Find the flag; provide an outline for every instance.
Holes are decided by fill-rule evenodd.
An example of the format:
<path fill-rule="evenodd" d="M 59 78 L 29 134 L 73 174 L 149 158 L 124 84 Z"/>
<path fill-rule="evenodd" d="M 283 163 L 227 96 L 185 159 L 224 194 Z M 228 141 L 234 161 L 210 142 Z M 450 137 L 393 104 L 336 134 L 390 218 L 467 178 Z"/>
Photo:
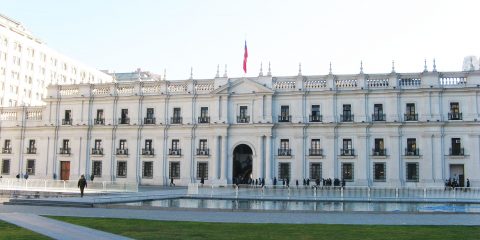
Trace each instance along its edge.
<path fill-rule="evenodd" d="M 248 53 L 246 41 L 245 42 L 245 47 L 244 56 L 243 65 L 243 69 L 246 74 L 247 71 L 247 63 Z"/>

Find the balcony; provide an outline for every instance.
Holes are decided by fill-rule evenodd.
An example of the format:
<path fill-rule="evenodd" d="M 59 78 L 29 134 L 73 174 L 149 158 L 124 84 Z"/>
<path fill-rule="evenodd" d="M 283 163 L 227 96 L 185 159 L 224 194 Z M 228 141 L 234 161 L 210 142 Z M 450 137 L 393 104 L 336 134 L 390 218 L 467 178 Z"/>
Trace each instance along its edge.
<path fill-rule="evenodd" d="M 207 148 L 197 148 L 196 155 L 203 156 L 209 156 L 209 149 Z"/>
<path fill-rule="evenodd" d="M 36 154 L 37 150 L 35 147 L 29 147 L 28 149 L 27 147 L 27 152 L 25 153 L 30 154 Z"/>
<path fill-rule="evenodd" d="M 278 122 L 291 122 L 291 115 L 281 115 L 279 116 L 278 117 Z"/>
<path fill-rule="evenodd" d="M 372 149 L 372 156 L 386 156 L 387 154 L 387 150 L 385 149 L 374 149 L 376 148 Z"/>
<path fill-rule="evenodd" d="M 170 123 L 173 124 L 182 124 L 183 120 L 183 118 L 181 117 L 171 117 L 171 119 Z"/>
<path fill-rule="evenodd" d="M 343 122 L 353 122 L 354 120 L 354 115 L 352 114 L 341 114 L 340 117 L 340 121 Z"/>
<path fill-rule="evenodd" d="M 63 147 L 64 148 L 60 148 L 60 153 L 58 154 L 66 155 L 70 155 L 71 153 L 71 148 L 67 148 Z"/>
<path fill-rule="evenodd" d="M 156 118 L 151 117 L 148 117 L 144 118 L 144 124 L 156 124 Z"/>
<path fill-rule="evenodd" d="M 72 125 L 72 119 L 62 119 L 62 125 Z"/>
<path fill-rule="evenodd" d="M 181 149 L 176 148 L 174 149 L 169 149 L 169 155 L 174 156 L 181 156 Z"/>
<path fill-rule="evenodd" d="M 452 112 L 448 113 L 448 120 L 462 120 L 462 113 L 458 112 Z"/>
<path fill-rule="evenodd" d="M 340 155 L 343 156 L 355 156 L 354 149 L 340 149 Z"/>
<path fill-rule="evenodd" d="M 237 116 L 237 123 L 249 123 L 250 121 L 250 116 Z"/>
<path fill-rule="evenodd" d="M 117 148 L 116 151 L 116 155 L 128 155 L 128 148 Z"/>
<path fill-rule="evenodd" d="M 130 124 L 130 118 L 126 117 L 124 118 L 119 118 L 118 121 L 119 124 Z"/>
<path fill-rule="evenodd" d="M 152 148 L 142 148 L 142 155 L 147 156 L 154 156 L 154 149 Z"/>
<path fill-rule="evenodd" d="M 309 122 L 322 122 L 322 115 L 310 115 L 309 118 Z"/>
<path fill-rule="evenodd" d="M 10 147 L 5 147 L 7 148 L 2 148 L 2 154 L 11 154 L 12 152 L 12 148 Z"/>
<path fill-rule="evenodd" d="M 103 155 L 103 148 L 92 148 L 91 155 Z"/>
<path fill-rule="evenodd" d="M 103 118 L 95 118 L 94 121 L 94 125 L 105 125 L 105 119 Z"/>
<path fill-rule="evenodd" d="M 449 151 L 449 155 L 452 156 L 462 156 L 466 155 L 464 153 L 464 148 L 450 148 Z"/>
<path fill-rule="evenodd" d="M 386 114 L 372 114 L 372 121 L 386 121 Z"/>
<path fill-rule="evenodd" d="M 198 117 L 198 123 L 210 123 L 210 117 L 206 116 L 202 116 Z"/>
<path fill-rule="evenodd" d="M 408 114 L 404 114 L 404 121 L 418 121 L 418 114 L 416 113 L 414 114 L 410 113 Z"/>
<path fill-rule="evenodd" d="M 406 148 L 405 151 L 405 156 L 419 156 L 419 149 L 410 149 Z"/>
<path fill-rule="evenodd" d="M 309 156 L 323 156 L 323 149 L 315 148 L 310 148 L 309 151 Z"/>
<path fill-rule="evenodd" d="M 278 156 L 291 156 L 291 150 L 290 148 L 286 149 L 288 148 L 279 148 L 278 151 Z"/>

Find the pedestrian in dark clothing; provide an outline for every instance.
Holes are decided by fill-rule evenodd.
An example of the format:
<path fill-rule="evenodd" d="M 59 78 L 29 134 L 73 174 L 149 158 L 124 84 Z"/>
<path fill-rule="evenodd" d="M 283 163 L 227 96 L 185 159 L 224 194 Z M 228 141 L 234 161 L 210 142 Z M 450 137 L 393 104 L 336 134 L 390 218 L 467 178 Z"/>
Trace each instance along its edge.
<path fill-rule="evenodd" d="M 17 181 L 20 177 L 20 174 L 18 174 L 16 175 Z"/>
<path fill-rule="evenodd" d="M 286 181 L 286 186 L 289 187 L 289 178 L 287 178 Z"/>
<path fill-rule="evenodd" d="M 303 186 L 306 186 L 306 179 L 303 179 Z"/>
<path fill-rule="evenodd" d="M 341 182 L 341 187 L 344 188 L 346 184 L 345 180 L 343 178 Z"/>
<path fill-rule="evenodd" d="M 307 178 L 307 185 L 308 187 L 310 183 L 310 179 L 308 178 Z"/>
<path fill-rule="evenodd" d="M 81 197 L 83 197 L 84 193 L 84 188 L 88 187 L 87 186 L 87 182 L 84 175 L 81 175 L 81 176 L 78 182 L 78 186 L 80 189 Z"/>
<path fill-rule="evenodd" d="M 172 177 L 171 176 L 170 185 L 171 186 L 175 186 L 174 182 L 174 178 Z"/>
<path fill-rule="evenodd" d="M 29 176 L 28 173 L 25 173 L 24 178 L 27 180 Z"/>
<path fill-rule="evenodd" d="M 299 183 L 298 178 L 296 181 L 296 186 L 298 189 Z"/>
<path fill-rule="evenodd" d="M 90 179 L 92 182 L 94 180 L 94 176 L 95 175 L 91 174 Z"/>
<path fill-rule="evenodd" d="M 276 176 L 275 178 L 274 176 L 273 185 L 276 186 L 277 182 Z"/>
<path fill-rule="evenodd" d="M 201 182 L 200 183 L 202 184 L 202 188 L 203 187 L 205 179 L 204 178 L 203 176 L 201 179 Z"/>
<path fill-rule="evenodd" d="M 470 182 L 468 178 L 467 177 L 467 182 L 466 187 L 469 188 L 470 186 Z"/>

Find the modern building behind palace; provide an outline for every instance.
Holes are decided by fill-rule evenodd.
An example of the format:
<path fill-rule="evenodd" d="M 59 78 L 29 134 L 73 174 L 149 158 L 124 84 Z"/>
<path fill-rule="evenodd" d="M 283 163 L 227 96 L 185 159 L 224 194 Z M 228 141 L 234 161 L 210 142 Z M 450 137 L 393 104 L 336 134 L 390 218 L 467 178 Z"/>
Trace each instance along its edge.
<path fill-rule="evenodd" d="M 398 73 L 392 68 L 391 73 L 339 75 L 334 74 L 305 76 L 300 72 L 294 76 L 274 77 L 270 72 L 254 77 L 229 78 L 226 74 L 210 79 L 190 79 L 178 81 L 154 80 L 119 81 L 112 83 L 66 85 L 52 85 L 48 87 L 44 107 L 6 107 L 1 110 L 0 140 L 2 145 L 2 177 L 12 177 L 27 172 L 31 178 L 76 179 L 80 174 L 93 175 L 97 180 L 136 181 L 142 184 L 167 184 L 172 179 L 179 185 L 200 181 L 204 177 L 205 182 L 222 184 L 249 179 L 265 178 L 267 185 L 275 179 L 289 179 L 291 183 L 305 179 L 330 178 L 344 179 L 348 185 L 391 186 L 442 186 L 446 178 L 455 178 L 462 186 L 468 177 L 474 187 L 480 183 L 480 130 L 478 120 L 480 116 L 480 71 L 439 72 L 434 68 L 427 70 L 425 65 L 425 71 L 417 73 Z"/>

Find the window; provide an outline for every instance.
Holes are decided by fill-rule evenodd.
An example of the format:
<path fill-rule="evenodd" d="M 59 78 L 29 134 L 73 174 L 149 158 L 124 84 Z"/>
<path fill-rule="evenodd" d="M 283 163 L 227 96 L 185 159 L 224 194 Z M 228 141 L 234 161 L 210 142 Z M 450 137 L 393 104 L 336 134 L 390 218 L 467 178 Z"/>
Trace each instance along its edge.
<path fill-rule="evenodd" d="M 320 112 L 320 105 L 312 105 L 311 107 L 311 111 L 310 122 L 321 122 L 322 120 Z"/>
<path fill-rule="evenodd" d="M 344 122 L 352 122 L 353 120 L 353 116 L 351 112 L 351 105 L 349 104 L 344 104 L 343 107 L 343 115 L 341 115 L 341 121 Z"/>
<path fill-rule="evenodd" d="M 70 154 L 70 149 L 71 151 L 69 144 L 69 139 L 63 139 L 62 146 L 61 150 L 60 148 L 60 153 L 63 154 Z"/>
<path fill-rule="evenodd" d="M 385 163 L 374 163 L 374 181 L 386 181 L 386 175 L 385 171 L 386 171 Z"/>
<path fill-rule="evenodd" d="M 127 162 L 125 161 L 118 161 L 117 164 L 117 177 L 121 178 L 125 178 L 127 175 Z"/>
<path fill-rule="evenodd" d="M 126 147 L 127 140 L 123 139 L 121 139 L 119 143 L 119 148 L 122 149 L 126 149 L 127 145 Z"/>
<path fill-rule="evenodd" d="M 279 163 L 279 179 L 290 179 L 290 163 Z"/>
<path fill-rule="evenodd" d="M 464 150 L 461 146 L 461 139 L 459 138 L 452 138 L 451 140 L 451 144 L 450 155 L 464 155 Z"/>
<path fill-rule="evenodd" d="M 342 163 L 342 179 L 346 181 L 353 181 L 354 179 L 354 167 L 353 163 Z"/>
<path fill-rule="evenodd" d="M 419 164 L 417 163 L 407 163 L 406 166 L 406 180 L 409 181 L 414 182 L 418 182 L 419 180 Z"/>
<path fill-rule="evenodd" d="M 32 159 L 28 159 L 27 162 L 27 167 L 26 171 L 28 174 L 29 175 L 35 175 L 35 160 Z"/>
<path fill-rule="evenodd" d="M 170 162 L 169 165 L 169 177 L 175 179 L 179 179 L 180 177 L 180 162 Z"/>
<path fill-rule="evenodd" d="M 385 121 L 385 114 L 383 112 L 383 104 L 374 104 L 374 112 L 372 116 L 372 120 L 375 121 Z"/>
<path fill-rule="evenodd" d="M 9 175 L 10 173 L 10 160 L 8 159 L 3 159 L 2 162 L 1 174 Z"/>
<path fill-rule="evenodd" d="M 289 122 L 291 121 L 289 113 L 289 106 L 283 105 L 281 107 L 281 113 L 279 117 L 279 122 Z"/>
<path fill-rule="evenodd" d="M 146 139 L 145 142 L 145 147 L 146 148 L 142 149 L 142 155 L 154 155 L 153 142 L 151 139 Z"/>
<path fill-rule="evenodd" d="M 10 139 L 6 139 L 4 142 L 4 146 L 2 150 L 2 153 L 11 153 L 11 141 Z"/>
<path fill-rule="evenodd" d="M 208 107 L 201 107 L 200 114 L 200 116 L 198 120 L 199 123 L 209 123 L 210 121 L 210 119 L 208 115 Z"/>
<path fill-rule="evenodd" d="M 128 155 L 128 153 L 127 140 L 124 139 L 120 139 L 119 144 L 119 148 L 117 148 L 117 155 Z"/>
<path fill-rule="evenodd" d="M 94 148 L 97 149 L 101 149 L 102 148 L 101 144 L 102 140 L 98 139 L 95 139 L 95 141 L 94 145 L 95 143 Z"/>
<path fill-rule="evenodd" d="M 174 124 L 181 124 L 182 122 L 181 112 L 181 108 L 174 108 L 173 111 L 173 117 L 171 119 L 171 123 Z"/>
<path fill-rule="evenodd" d="M 309 155 L 312 156 L 322 156 L 323 154 L 322 149 L 320 147 L 320 139 L 311 139 L 311 147 L 309 151 Z"/>
<path fill-rule="evenodd" d="M 278 151 L 278 155 L 281 156 L 290 156 L 291 154 L 291 150 L 289 146 L 289 139 L 281 139 L 280 142 L 280 147 Z"/>
<path fill-rule="evenodd" d="M 450 105 L 450 111 L 448 115 L 449 120 L 462 120 L 462 113 L 460 111 L 459 107 L 459 103 L 457 102 L 451 102 Z"/>
<path fill-rule="evenodd" d="M 35 154 L 36 152 L 35 140 L 31 139 L 30 138 L 29 143 L 27 150 L 27 154 Z"/>
<path fill-rule="evenodd" d="M 384 156 L 386 155 L 386 151 L 384 147 L 384 142 L 383 138 L 375 138 L 374 142 L 374 146 L 373 153 L 372 155 L 377 156 Z"/>
<path fill-rule="evenodd" d="M 248 123 L 250 119 L 248 115 L 248 107 L 246 106 L 240 106 L 239 116 L 237 118 L 237 122 L 240 123 Z"/>
<path fill-rule="evenodd" d="M 102 175 L 102 161 L 93 161 L 92 168 L 92 174 L 96 177 L 101 177 Z"/>
<path fill-rule="evenodd" d="M 207 139 L 200 139 L 199 144 L 199 148 L 203 150 L 206 149 L 207 149 Z"/>
<path fill-rule="evenodd" d="M 120 124 L 128 124 L 130 123 L 129 119 L 130 120 L 128 116 L 128 109 L 121 109 L 121 113 Z"/>
<path fill-rule="evenodd" d="M 352 139 L 343 139 L 343 148 L 341 150 L 341 155 L 344 156 L 353 156 L 354 154 L 354 150 L 352 146 Z"/>
<path fill-rule="evenodd" d="M 203 178 L 204 180 L 208 179 L 208 163 L 206 162 L 197 162 L 197 179 L 201 179 Z"/>
<path fill-rule="evenodd" d="M 153 178 L 153 162 L 151 161 L 144 161 L 142 165 L 142 177 L 145 178 Z"/>
<path fill-rule="evenodd" d="M 419 155 L 419 151 L 416 146 L 416 138 L 408 138 L 407 141 L 406 155 L 414 156 L 418 156 Z"/>
<path fill-rule="evenodd" d="M 144 120 L 144 124 L 155 124 L 154 109 L 155 108 L 147 108 L 146 113 L 146 118 Z"/>
<path fill-rule="evenodd" d="M 71 114 L 71 110 L 65 110 L 64 117 L 62 124 L 65 125 L 71 125 L 72 123 Z"/>
<path fill-rule="evenodd" d="M 97 109 L 96 117 L 95 120 L 95 124 L 99 125 L 103 125 L 104 123 L 104 114 L 103 109 Z"/>
<path fill-rule="evenodd" d="M 418 121 L 418 114 L 416 113 L 415 104 L 413 103 L 407 103 L 406 106 L 406 112 L 404 117 L 405 119 L 405 121 Z"/>
<path fill-rule="evenodd" d="M 314 180 L 317 179 L 322 179 L 322 163 L 310 163 L 310 179 Z"/>
<path fill-rule="evenodd" d="M 178 139 L 173 139 L 171 144 L 172 144 L 170 149 L 169 150 L 169 155 L 179 155 L 177 156 L 181 155 L 181 150 L 180 146 L 179 141 Z"/>

